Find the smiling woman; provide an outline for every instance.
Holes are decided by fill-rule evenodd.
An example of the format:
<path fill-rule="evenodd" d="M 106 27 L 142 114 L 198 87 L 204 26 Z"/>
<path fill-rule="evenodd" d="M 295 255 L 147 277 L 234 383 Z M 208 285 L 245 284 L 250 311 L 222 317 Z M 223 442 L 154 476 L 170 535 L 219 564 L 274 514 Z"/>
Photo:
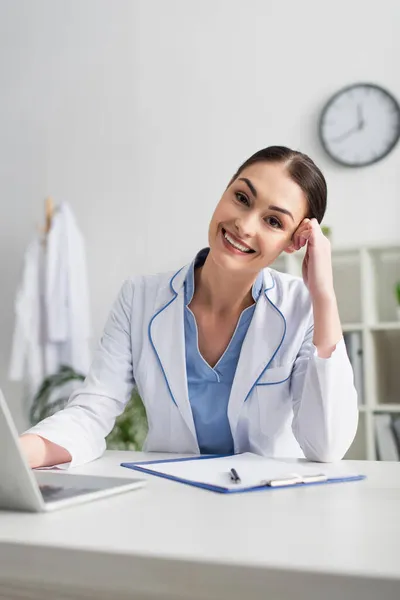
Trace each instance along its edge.
<path fill-rule="evenodd" d="M 130 398 L 132 388 L 136 386 L 146 409 L 149 428 L 144 449 L 180 453 L 236 453 L 250 451 L 270 456 L 306 457 L 311 460 L 330 461 L 342 458 L 354 438 L 358 416 L 352 369 L 345 350 L 333 284 L 330 246 L 319 225 L 326 209 L 327 188 L 322 173 L 307 155 L 276 145 L 257 152 L 238 169 L 219 201 L 210 222 L 208 235 L 209 247 L 199 252 L 192 262 L 175 273 L 131 278 L 125 282 L 113 307 L 89 374 L 82 387 L 73 394 L 66 408 L 32 428 L 21 437 L 21 443 L 33 467 L 65 462 L 77 465 L 97 458 L 105 449 L 105 439 Z M 306 245 L 302 279 L 276 272 L 269 267 L 282 252 L 294 252 Z"/>

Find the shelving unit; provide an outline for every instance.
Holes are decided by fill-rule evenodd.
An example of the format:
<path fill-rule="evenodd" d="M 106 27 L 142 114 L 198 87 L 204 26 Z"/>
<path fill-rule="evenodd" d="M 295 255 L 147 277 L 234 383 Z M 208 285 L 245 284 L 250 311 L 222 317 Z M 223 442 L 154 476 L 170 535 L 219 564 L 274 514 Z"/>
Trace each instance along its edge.
<path fill-rule="evenodd" d="M 332 259 L 335 289 L 346 343 L 353 343 L 353 355 L 349 349 L 349 354 L 354 358 L 355 339 L 360 345 L 353 366 L 355 373 L 355 383 L 359 393 L 359 425 L 356 437 L 345 458 L 375 460 L 379 459 L 376 434 L 376 415 L 387 414 L 394 418 L 400 413 L 400 326 L 394 289 L 396 282 L 400 281 L 400 246 L 390 246 L 366 246 L 359 248 L 332 248 Z M 303 257 L 302 251 L 289 255 L 281 255 L 272 267 L 278 270 L 300 276 Z"/>

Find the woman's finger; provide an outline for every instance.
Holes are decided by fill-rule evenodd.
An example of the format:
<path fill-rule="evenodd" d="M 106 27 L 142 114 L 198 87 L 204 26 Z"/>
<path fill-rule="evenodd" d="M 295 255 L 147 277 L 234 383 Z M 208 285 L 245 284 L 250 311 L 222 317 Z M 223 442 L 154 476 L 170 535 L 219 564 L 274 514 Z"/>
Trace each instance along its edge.
<path fill-rule="evenodd" d="M 308 229 L 304 229 L 301 231 L 296 231 L 293 237 L 293 244 L 296 250 L 298 250 L 303 247 L 305 246 L 309 239 L 312 234 L 312 231 L 309 227 Z"/>

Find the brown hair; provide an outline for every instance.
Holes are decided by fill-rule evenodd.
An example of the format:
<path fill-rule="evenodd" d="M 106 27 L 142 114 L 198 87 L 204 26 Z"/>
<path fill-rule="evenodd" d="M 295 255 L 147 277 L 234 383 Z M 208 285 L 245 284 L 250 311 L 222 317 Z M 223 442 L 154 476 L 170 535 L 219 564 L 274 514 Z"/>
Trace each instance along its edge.
<path fill-rule="evenodd" d="M 302 153 L 283 146 L 271 146 L 260 150 L 247 159 L 239 168 L 231 180 L 230 185 L 240 174 L 244 169 L 253 164 L 258 162 L 285 163 L 286 168 L 289 175 L 292 180 L 297 183 L 304 193 L 308 202 L 309 208 L 308 218 L 316 218 L 320 224 L 325 213 L 327 202 L 327 187 L 325 179 L 322 173 L 310 157 Z"/>

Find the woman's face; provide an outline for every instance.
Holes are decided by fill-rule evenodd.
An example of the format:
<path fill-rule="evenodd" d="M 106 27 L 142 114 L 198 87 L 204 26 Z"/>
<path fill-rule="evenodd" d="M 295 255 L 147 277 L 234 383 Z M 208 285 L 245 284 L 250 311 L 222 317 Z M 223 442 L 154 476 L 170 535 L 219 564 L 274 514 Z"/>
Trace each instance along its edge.
<path fill-rule="evenodd" d="M 255 273 L 269 265 L 284 251 L 292 251 L 291 244 L 292 236 L 308 212 L 308 203 L 302 189 L 288 176 L 282 163 L 258 162 L 244 169 L 225 191 L 214 212 L 209 227 L 209 236 L 210 256 L 219 265 L 225 268 L 251 271 Z"/>

